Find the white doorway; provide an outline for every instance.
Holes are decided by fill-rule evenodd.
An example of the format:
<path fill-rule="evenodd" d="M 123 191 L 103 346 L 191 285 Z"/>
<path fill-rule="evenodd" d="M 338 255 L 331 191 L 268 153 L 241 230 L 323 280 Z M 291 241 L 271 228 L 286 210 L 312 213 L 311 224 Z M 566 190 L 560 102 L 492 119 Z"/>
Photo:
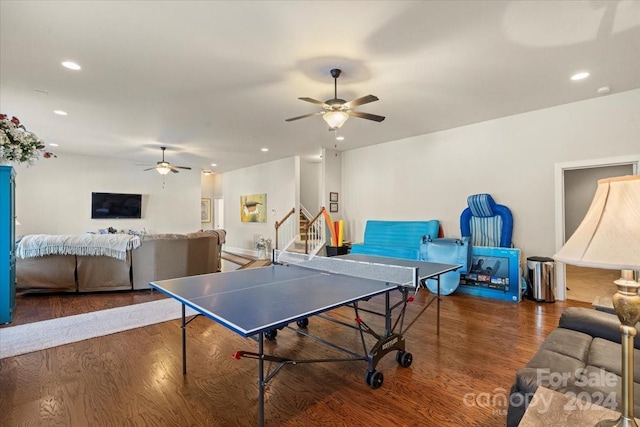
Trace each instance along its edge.
<path fill-rule="evenodd" d="M 213 229 L 224 229 L 224 200 L 220 198 L 216 198 L 214 201 L 214 205 L 213 207 L 214 211 L 214 215 L 213 219 L 214 223 Z"/>
<path fill-rule="evenodd" d="M 623 157 L 598 159 L 592 160 L 555 164 L 555 223 L 556 251 L 560 249 L 573 232 L 586 213 L 595 192 L 597 179 L 628 174 L 638 174 L 640 162 L 640 155 Z M 566 286 L 567 280 L 565 264 L 557 263 L 556 267 L 557 293 L 556 297 L 560 300 L 565 300 L 567 295 Z"/>

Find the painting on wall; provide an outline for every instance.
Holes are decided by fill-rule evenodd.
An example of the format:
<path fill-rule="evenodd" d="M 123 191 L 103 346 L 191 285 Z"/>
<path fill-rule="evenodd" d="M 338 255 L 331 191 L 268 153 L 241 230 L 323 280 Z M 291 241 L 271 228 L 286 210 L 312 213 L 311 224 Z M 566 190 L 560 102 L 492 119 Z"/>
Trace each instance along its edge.
<path fill-rule="evenodd" d="M 204 223 L 210 223 L 211 221 L 211 199 L 207 198 L 202 198 L 201 201 L 201 222 Z"/>
<path fill-rule="evenodd" d="M 266 222 L 266 193 L 261 194 L 257 194 L 241 196 L 240 199 L 240 210 L 241 222 Z"/>

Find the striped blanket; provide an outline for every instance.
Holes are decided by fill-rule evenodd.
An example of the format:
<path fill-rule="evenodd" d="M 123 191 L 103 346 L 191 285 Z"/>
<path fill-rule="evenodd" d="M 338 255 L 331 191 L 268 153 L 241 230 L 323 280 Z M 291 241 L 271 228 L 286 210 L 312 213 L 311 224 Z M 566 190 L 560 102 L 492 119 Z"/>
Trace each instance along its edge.
<path fill-rule="evenodd" d="M 106 256 L 115 258 L 121 260 L 125 260 L 127 251 L 139 247 L 141 243 L 139 236 L 120 234 L 87 234 L 81 235 L 49 235 L 45 234 L 31 235 L 24 236 L 17 245 L 16 252 L 18 258 L 27 258 L 51 255 L 65 255 Z"/>

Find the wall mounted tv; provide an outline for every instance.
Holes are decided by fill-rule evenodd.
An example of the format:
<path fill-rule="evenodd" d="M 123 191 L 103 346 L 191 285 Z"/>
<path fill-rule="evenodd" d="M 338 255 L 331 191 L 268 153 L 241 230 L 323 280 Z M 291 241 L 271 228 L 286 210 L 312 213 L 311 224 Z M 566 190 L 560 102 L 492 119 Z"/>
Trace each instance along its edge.
<path fill-rule="evenodd" d="M 141 219 L 142 194 L 107 193 L 93 192 L 91 200 L 91 219 Z"/>

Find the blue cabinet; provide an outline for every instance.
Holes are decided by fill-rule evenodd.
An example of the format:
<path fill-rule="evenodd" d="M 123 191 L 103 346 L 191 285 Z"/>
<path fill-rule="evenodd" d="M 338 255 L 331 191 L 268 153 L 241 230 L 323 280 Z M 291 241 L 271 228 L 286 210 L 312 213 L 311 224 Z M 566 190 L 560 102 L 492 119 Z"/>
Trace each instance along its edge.
<path fill-rule="evenodd" d="M 16 286 L 15 267 L 16 260 L 15 243 L 15 172 L 12 166 L 0 166 L 0 324 L 11 322 L 16 304 L 15 293 Z"/>

